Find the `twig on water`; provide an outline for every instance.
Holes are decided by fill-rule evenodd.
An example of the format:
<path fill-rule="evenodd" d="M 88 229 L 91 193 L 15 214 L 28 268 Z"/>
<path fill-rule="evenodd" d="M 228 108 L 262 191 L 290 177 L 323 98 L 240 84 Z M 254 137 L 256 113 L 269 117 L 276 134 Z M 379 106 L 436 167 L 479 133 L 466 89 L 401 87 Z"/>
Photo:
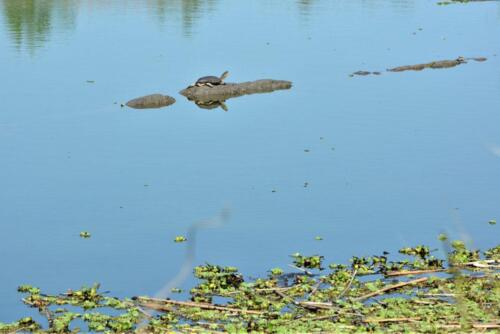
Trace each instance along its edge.
<path fill-rule="evenodd" d="M 322 302 L 302 301 L 304 302 L 300 302 L 300 305 L 307 308 L 324 309 L 330 309 L 335 308 L 334 304 L 330 303 Z"/>
<path fill-rule="evenodd" d="M 416 275 L 429 273 L 440 272 L 447 270 L 445 269 L 429 269 L 427 270 L 423 270 L 405 271 L 406 270 L 400 271 L 394 271 L 385 273 L 385 276 L 388 277 L 397 276 Z"/>
<path fill-rule="evenodd" d="M 428 277 L 424 277 L 422 278 L 421 278 L 405 282 L 401 282 L 393 285 L 387 286 L 381 289 L 367 294 L 356 298 L 354 299 L 359 301 L 370 298 L 384 293 L 388 291 L 400 288 L 409 285 L 419 284 L 428 280 Z"/>
<path fill-rule="evenodd" d="M 500 261 L 498 260 L 493 259 L 489 260 L 483 260 L 464 263 L 465 266 L 471 266 L 476 268 L 489 269 L 500 269 Z"/>
<path fill-rule="evenodd" d="M 188 307 L 194 307 L 209 310 L 213 310 L 246 314 L 261 315 L 265 313 L 261 311 L 240 309 L 231 307 L 216 305 L 205 303 L 192 302 L 172 300 L 170 299 L 162 299 L 142 297 L 136 297 L 135 299 L 141 306 L 159 311 L 164 310 L 166 305 L 172 305 Z"/>
<path fill-rule="evenodd" d="M 350 288 L 354 280 L 357 273 L 357 268 L 356 268 L 353 273 L 351 278 L 346 287 L 337 297 L 337 300 L 343 297 L 347 292 Z"/>
<path fill-rule="evenodd" d="M 293 304 L 297 306 L 301 306 L 299 302 L 295 301 L 293 298 L 286 295 L 280 291 L 278 290 L 274 290 L 273 292 L 282 298 L 286 300 L 288 300 Z"/>
<path fill-rule="evenodd" d="M 298 267 L 294 265 L 289 264 L 288 266 L 292 268 L 296 269 L 303 272 L 307 275 L 309 276 L 313 276 L 315 275 L 311 272 L 305 269 Z"/>
<path fill-rule="evenodd" d="M 472 324 L 472 328 L 477 329 L 481 329 L 485 330 L 492 329 L 499 329 L 500 327 L 500 320 L 495 320 L 491 323 L 474 323 Z M 455 329 L 455 328 L 459 329 L 461 328 L 461 324 L 446 324 L 442 325 L 439 325 L 440 328 Z"/>
<path fill-rule="evenodd" d="M 371 323 L 378 323 L 397 322 L 413 322 L 421 320 L 421 318 L 415 317 L 417 318 L 402 317 L 400 318 L 370 318 L 364 319 L 364 322 Z"/>
<path fill-rule="evenodd" d="M 437 293 L 433 294 L 429 293 L 428 294 L 424 294 L 421 296 L 426 297 L 431 297 L 429 298 L 438 297 L 455 297 L 455 294 L 445 293 Z"/>

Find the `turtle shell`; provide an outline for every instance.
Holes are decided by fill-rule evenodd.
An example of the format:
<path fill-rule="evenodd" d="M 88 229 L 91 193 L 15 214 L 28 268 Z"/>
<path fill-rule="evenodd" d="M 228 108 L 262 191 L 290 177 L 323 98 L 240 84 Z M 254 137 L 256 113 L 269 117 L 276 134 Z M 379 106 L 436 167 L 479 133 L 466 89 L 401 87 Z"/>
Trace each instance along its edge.
<path fill-rule="evenodd" d="M 221 84 L 222 82 L 222 81 L 219 77 L 213 76 L 206 76 L 199 78 L 196 82 L 196 84 L 205 84 L 209 83 L 215 85 Z"/>

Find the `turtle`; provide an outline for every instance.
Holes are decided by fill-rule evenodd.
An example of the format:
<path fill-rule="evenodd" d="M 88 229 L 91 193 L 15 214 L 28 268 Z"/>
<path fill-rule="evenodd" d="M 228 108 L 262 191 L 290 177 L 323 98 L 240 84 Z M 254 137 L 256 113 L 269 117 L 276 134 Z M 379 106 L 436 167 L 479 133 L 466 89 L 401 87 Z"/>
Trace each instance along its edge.
<path fill-rule="evenodd" d="M 195 86 L 199 87 L 204 86 L 212 87 L 217 85 L 221 85 L 225 84 L 224 79 L 229 75 L 229 71 L 225 71 L 220 77 L 214 76 L 207 76 L 199 78 L 194 84 L 189 87 L 191 87 Z"/>

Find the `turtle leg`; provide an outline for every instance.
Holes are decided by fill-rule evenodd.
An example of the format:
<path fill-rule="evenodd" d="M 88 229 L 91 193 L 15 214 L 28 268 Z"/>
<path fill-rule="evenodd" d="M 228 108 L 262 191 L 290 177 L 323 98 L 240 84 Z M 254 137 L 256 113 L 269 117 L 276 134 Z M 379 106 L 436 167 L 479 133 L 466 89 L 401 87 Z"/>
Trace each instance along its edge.
<path fill-rule="evenodd" d="M 228 111 L 227 105 L 222 101 L 219 102 L 221 108 L 226 112 Z"/>
<path fill-rule="evenodd" d="M 215 87 L 210 83 L 206 83 L 207 86 L 211 88 Z"/>

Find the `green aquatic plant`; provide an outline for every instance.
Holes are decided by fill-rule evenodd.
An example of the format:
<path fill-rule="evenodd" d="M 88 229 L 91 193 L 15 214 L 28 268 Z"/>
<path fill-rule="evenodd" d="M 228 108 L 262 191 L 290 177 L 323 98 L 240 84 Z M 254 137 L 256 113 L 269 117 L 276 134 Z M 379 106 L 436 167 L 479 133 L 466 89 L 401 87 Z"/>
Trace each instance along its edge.
<path fill-rule="evenodd" d="M 183 236 L 176 236 L 174 240 L 174 242 L 179 243 L 187 241 L 187 238 Z"/>
<path fill-rule="evenodd" d="M 443 242 L 448 240 L 448 236 L 446 234 L 442 233 L 438 235 L 438 240 L 443 241 Z"/>
<path fill-rule="evenodd" d="M 462 265 L 471 262 L 479 260 L 480 254 L 479 250 L 472 250 L 468 249 L 463 241 L 457 240 L 450 243 L 453 250 L 449 255 L 449 261 L 451 265 Z"/>
<path fill-rule="evenodd" d="M 453 241 L 446 260 L 435 258 L 430 248 L 424 245 L 401 248 L 400 254 L 410 258 L 391 260 L 388 252 L 375 256 L 352 257 L 349 265 L 332 263 L 326 269 L 321 267 L 325 257 L 320 255 L 306 256 L 299 253 L 293 254 L 293 266 L 302 271 L 298 273 L 287 273 L 281 268 L 272 268 L 264 278 L 246 279 L 235 267 L 207 264 L 194 267 L 194 275 L 200 282 L 190 290 L 190 300 L 157 299 L 145 296 L 120 299 L 99 291 L 99 284 L 54 295 L 43 293 L 39 288 L 29 285 L 21 285 L 17 290 L 24 295 L 23 302 L 30 307 L 38 310 L 47 321 L 45 326 L 28 316 L 9 324 L 0 323 L 0 333 L 25 332 L 48 333 L 63 333 L 83 331 L 114 333 L 177 333 L 181 332 L 204 333 L 221 332 L 300 333 L 320 332 L 339 333 L 381 332 L 390 333 L 416 332 L 431 333 L 471 333 L 499 330 L 498 309 L 500 302 L 499 245 L 484 251 L 484 258 L 478 250 L 469 249 L 462 241 Z M 154 311 L 153 315 L 145 310 Z"/>
<path fill-rule="evenodd" d="M 90 233 L 86 231 L 82 231 L 82 233 L 81 231 L 79 235 L 81 238 L 85 238 L 86 239 L 91 237 L 91 234 Z"/>
<path fill-rule="evenodd" d="M 324 256 L 317 255 L 311 256 L 306 256 L 302 255 L 299 253 L 294 253 L 296 254 L 291 255 L 294 259 L 293 264 L 294 262 L 294 265 L 300 268 L 311 269 L 316 269 L 323 270 L 323 268 L 321 267 Z"/>

